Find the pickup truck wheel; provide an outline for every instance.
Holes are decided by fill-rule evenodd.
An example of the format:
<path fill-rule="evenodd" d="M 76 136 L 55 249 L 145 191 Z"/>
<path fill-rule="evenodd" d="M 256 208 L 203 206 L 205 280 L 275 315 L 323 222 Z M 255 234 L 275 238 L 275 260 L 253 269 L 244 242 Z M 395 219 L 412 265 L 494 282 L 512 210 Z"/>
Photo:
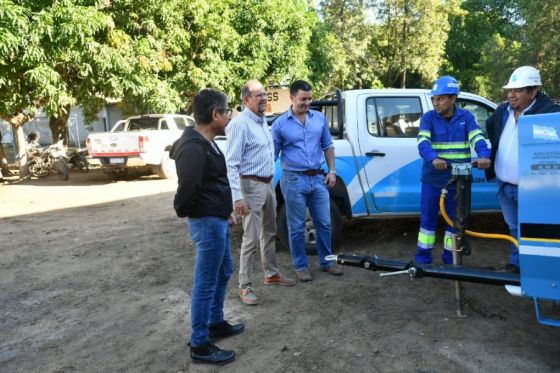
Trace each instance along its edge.
<path fill-rule="evenodd" d="M 165 151 L 163 154 L 161 164 L 158 168 L 157 172 L 159 177 L 164 179 L 173 178 L 177 176 L 176 171 L 175 161 L 169 157 L 169 151 Z"/>
<path fill-rule="evenodd" d="M 331 224 L 331 240 L 333 248 L 340 238 L 342 227 L 342 217 L 336 204 L 331 198 L 330 202 Z M 278 211 L 277 220 L 277 233 L 282 246 L 289 251 L 289 240 L 286 213 L 286 204 L 283 204 Z M 307 254 L 316 254 L 316 234 L 314 225 L 311 219 L 309 211 L 307 211 L 306 225 L 305 230 L 305 243 Z"/>

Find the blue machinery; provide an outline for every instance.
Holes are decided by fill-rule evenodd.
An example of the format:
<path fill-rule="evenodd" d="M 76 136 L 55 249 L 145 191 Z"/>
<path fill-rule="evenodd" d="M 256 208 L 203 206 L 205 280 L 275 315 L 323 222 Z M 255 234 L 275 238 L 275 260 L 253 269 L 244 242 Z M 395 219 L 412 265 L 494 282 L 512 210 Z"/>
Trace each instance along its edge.
<path fill-rule="evenodd" d="M 560 302 L 560 113 L 520 117 L 519 123 L 519 168 L 520 172 L 519 193 L 519 230 L 520 274 L 501 271 L 495 271 L 462 267 L 462 254 L 468 255 L 470 251 L 465 235 L 466 227 L 470 213 L 470 196 L 471 174 L 470 165 L 453 167 L 453 180 L 457 186 L 455 226 L 457 230 L 457 238 L 454 245 L 453 265 L 434 266 L 383 258 L 375 256 L 361 256 L 345 254 L 333 255 L 328 258 L 342 265 L 358 267 L 374 271 L 387 271 L 383 275 L 408 274 L 411 278 L 430 277 L 454 280 L 458 316 L 464 318 L 462 288 L 461 282 L 473 282 L 497 285 L 504 285 L 510 294 L 528 297 L 534 302 L 537 319 L 542 324 L 560 327 L 560 320 L 544 317 L 540 310 L 540 301 Z"/>

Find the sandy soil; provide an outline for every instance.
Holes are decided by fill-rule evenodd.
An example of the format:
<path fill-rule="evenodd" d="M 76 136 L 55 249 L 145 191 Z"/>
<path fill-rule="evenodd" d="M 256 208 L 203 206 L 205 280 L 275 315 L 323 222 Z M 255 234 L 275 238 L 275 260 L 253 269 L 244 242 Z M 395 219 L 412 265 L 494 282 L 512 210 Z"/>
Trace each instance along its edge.
<path fill-rule="evenodd" d="M 218 343 L 222 347 L 235 349 L 239 353 L 235 362 L 222 368 L 190 364 L 186 347 L 189 331 L 189 309 L 194 251 L 183 222 L 174 215 L 172 201 L 176 182 L 131 174 L 128 180 L 112 182 L 98 170 L 85 174 L 72 173 L 68 183 L 53 178 L 0 186 L 0 372 L 425 372 L 560 372 L 560 329 L 538 325 L 530 300 L 509 296 L 503 287 L 472 284 L 465 284 L 467 319 L 456 318 L 452 282 L 432 279 L 409 280 L 406 276 L 379 277 L 379 273 L 347 267 L 342 278 L 331 277 L 312 267 L 314 282 L 289 288 L 263 286 L 259 276 L 256 288 L 261 304 L 254 307 L 243 305 L 237 295 L 237 277 L 232 278 L 226 305 L 226 318 L 247 323 L 245 333 Z M 341 246 L 335 251 L 409 259 L 414 253 L 418 221 L 414 219 L 398 219 L 382 222 L 356 222 L 346 226 Z M 473 255 L 464 259 L 466 264 L 480 267 L 503 266 L 506 262 L 508 243 L 472 240 Z M 479 219 L 473 229 L 505 231 L 498 215 Z M 285 272 L 293 277 L 289 253 L 281 250 L 279 257 Z M 234 258 L 238 264 L 241 228 L 235 227 L 233 233 Z M 560 317 L 559 309 L 547 304 L 544 311 Z"/>

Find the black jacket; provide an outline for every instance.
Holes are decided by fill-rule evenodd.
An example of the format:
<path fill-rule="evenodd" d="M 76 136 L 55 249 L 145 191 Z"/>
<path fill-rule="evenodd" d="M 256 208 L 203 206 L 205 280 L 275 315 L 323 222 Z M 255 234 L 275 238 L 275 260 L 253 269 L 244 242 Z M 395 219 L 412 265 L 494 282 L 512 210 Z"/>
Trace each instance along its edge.
<path fill-rule="evenodd" d="M 504 127 L 509 115 L 508 109 L 509 103 L 506 102 L 501 104 L 487 120 L 486 123 L 486 129 L 488 138 L 491 144 L 491 158 L 492 166 L 485 171 L 486 179 L 490 180 L 496 177 L 494 166 L 500 138 Z M 549 113 L 560 112 L 560 106 L 556 104 L 545 94 L 541 92 L 537 92 L 536 100 L 532 108 L 523 115 L 531 115 Z"/>
<path fill-rule="evenodd" d="M 193 218 L 211 216 L 227 219 L 233 211 L 232 195 L 227 176 L 227 169 L 224 155 L 219 149 L 215 148 L 199 133 L 192 128 L 186 128 L 179 139 L 174 143 L 169 156 L 175 160 L 178 178 L 178 188 L 174 200 L 174 207 L 179 217 L 189 217 Z"/>

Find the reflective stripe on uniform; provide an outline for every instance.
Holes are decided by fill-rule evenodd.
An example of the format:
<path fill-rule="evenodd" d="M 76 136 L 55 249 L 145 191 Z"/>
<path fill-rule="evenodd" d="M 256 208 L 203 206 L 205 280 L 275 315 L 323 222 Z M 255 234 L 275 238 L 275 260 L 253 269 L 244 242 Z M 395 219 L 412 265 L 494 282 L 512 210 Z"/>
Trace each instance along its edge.
<path fill-rule="evenodd" d="M 436 236 L 436 232 L 434 231 L 427 230 L 423 228 L 420 228 L 418 236 L 418 247 L 419 247 L 423 249 L 431 249 L 434 247 L 435 243 Z"/>
<path fill-rule="evenodd" d="M 455 160 L 464 159 L 470 159 L 471 153 L 438 153 L 438 157 L 445 159 Z"/>
<path fill-rule="evenodd" d="M 468 149 L 469 147 L 469 143 L 467 142 L 433 142 L 432 144 L 432 148 L 434 149 L 455 150 L 461 150 Z"/>
<path fill-rule="evenodd" d="M 472 142 L 473 138 L 477 136 L 478 135 L 483 135 L 483 132 L 479 129 L 477 129 L 470 132 L 469 133 L 468 138 L 469 142 Z"/>
<path fill-rule="evenodd" d="M 444 239 L 444 248 L 447 250 L 452 250 L 453 248 L 453 243 L 454 239 L 456 236 L 457 235 L 446 230 L 445 232 Z"/>

